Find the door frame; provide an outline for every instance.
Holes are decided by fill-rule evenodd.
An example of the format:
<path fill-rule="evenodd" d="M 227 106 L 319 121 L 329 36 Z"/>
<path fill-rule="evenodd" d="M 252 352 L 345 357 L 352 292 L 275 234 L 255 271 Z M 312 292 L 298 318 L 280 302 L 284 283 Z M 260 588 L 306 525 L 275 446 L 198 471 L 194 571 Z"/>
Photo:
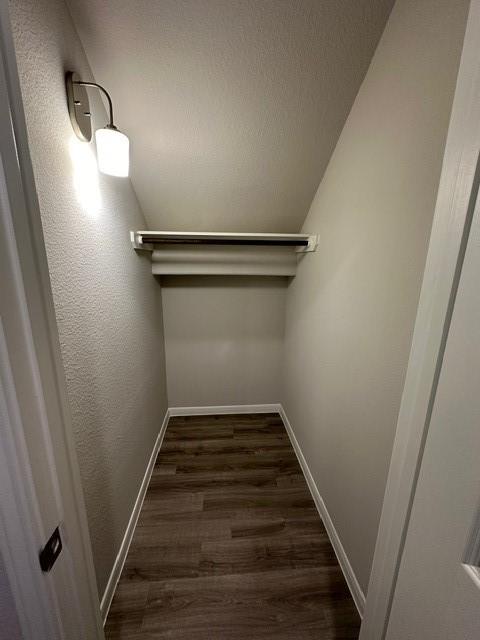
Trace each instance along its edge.
<path fill-rule="evenodd" d="M 7 249 L 3 257 L 15 275 L 11 284 L 20 317 L 18 334 L 24 351 L 28 356 L 24 365 L 32 381 L 32 401 L 42 408 L 38 415 L 38 428 L 44 431 L 45 458 L 49 459 L 48 472 L 54 479 L 58 502 L 68 527 L 65 531 L 69 553 L 68 580 L 69 598 L 75 605 L 76 612 L 66 611 L 64 594 L 55 592 L 54 583 L 38 570 L 38 535 L 46 542 L 39 518 L 39 506 L 26 447 L 27 431 L 18 411 L 19 404 L 9 356 L 14 353 L 14 344 L 0 322 L 0 343 L 2 362 L 0 369 L 0 416 L 2 423 L 2 440 L 0 446 L 0 457 L 9 462 L 2 466 L 2 478 L 10 484 L 10 492 L 2 492 L 2 516 L 11 519 L 2 539 L 1 549 L 9 583 L 16 606 L 20 625 L 25 638 L 69 638 L 73 618 L 81 625 L 78 635 L 92 640 L 104 638 L 90 539 L 76 452 L 45 248 L 40 213 L 32 166 L 9 14 L 8 3 L 0 3 L 0 207 L 2 231 Z"/>
<path fill-rule="evenodd" d="M 388 627 L 390 613 L 419 474 L 453 309 L 480 180 L 479 158 L 480 142 L 480 59 L 478 55 L 478 43 L 480 39 L 480 0 L 471 0 L 448 132 L 428 252 L 397 425 L 366 602 L 365 612 L 359 640 L 384 640 Z"/>
<path fill-rule="evenodd" d="M 58 609 L 51 583 L 44 580 L 38 569 L 38 541 L 44 539 L 44 534 L 38 514 L 38 505 L 32 480 L 26 445 L 23 436 L 23 429 L 10 362 L 6 337 L 0 316 L 0 524 L 3 534 L 0 543 L 2 566 L 16 610 L 9 616 L 17 619 L 18 626 L 25 640 L 33 640 L 38 637 L 57 639 L 61 638 L 63 633 L 58 616 Z M 0 180 L 0 189 L 4 187 L 2 174 Z"/>

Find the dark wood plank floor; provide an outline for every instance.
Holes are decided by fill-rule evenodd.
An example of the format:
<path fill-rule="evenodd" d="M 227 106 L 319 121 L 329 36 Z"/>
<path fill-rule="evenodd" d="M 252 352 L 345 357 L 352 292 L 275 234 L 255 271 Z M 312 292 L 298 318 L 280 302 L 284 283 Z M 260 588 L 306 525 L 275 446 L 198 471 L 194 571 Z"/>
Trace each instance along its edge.
<path fill-rule="evenodd" d="M 319 517 L 280 417 L 276 414 L 176 417 L 171 419 L 155 467 L 129 553 L 111 608 L 105 630 L 107 640 L 150 640 L 167 638 L 173 640 L 333 640 L 358 638 L 360 620 L 322 523 Z"/>

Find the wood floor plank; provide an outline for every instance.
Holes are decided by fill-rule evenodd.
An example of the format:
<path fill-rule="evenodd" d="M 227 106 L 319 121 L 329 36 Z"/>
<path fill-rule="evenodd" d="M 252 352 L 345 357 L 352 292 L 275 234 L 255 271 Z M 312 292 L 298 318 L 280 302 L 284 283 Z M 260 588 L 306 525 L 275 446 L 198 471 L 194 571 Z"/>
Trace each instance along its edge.
<path fill-rule="evenodd" d="M 140 633 L 147 601 L 149 586 L 147 583 L 132 583 L 123 579 L 118 584 L 105 627 L 105 635 L 107 639 L 134 640 L 136 636 Z"/>
<path fill-rule="evenodd" d="M 304 638 L 307 631 L 315 631 L 321 639 L 321 632 L 327 632 L 330 624 L 324 613 L 334 593 L 340 600 L 348 596 L 345 590 L 343 577 L 338 567 L 297 570 L 275 570 L 270 572 L 206 577 L 162 582 L 151 585 L 141 630 L 159 632 L 169 638 L 188 638 L 207 637 L 213 640 L 220 640 L 224 638 L 276 638 L 279 633 L 294 639 Z"/>
<path fill-rule="evenodd" d="M 176 541 L 184 543 L 189 541 L 194 542 L 212 539 L 223 539 L 231 537 L 230 524 L 229 520 L 197 520 L 193 516 L 189 522 L 182 521 L 178 522 L 162 521 L 161 524 L 147 524 L 139 523 L 135 532 L 133 543 L 138 546 L 143 547 L 153 548 L 157 545 L 167 544 L 172 541 Z"/>
<path fill-rule="evenodd" d="M 266 488 L 260 491 L 249 488 L 243 489 L 233 489 L 230 491 L 212 491 L 205 495 L 204 504 L 204 511 L 222 509 L 227 507 L 237 509 L 253 507 L 278 506 L 305 507 L 310 504 L 311 497 L 304 488 L 280 488 L 276 487 L 272 489 Z"/>
<path fill-rule="evenodd" d="M 175 474 L 177 469 L 176 465 L 172 464 L 164 463 L 166 464 L 155 464 L 154 468 L 154 472 L 158 475 L 173 475 Z"/>
<path fill-rule="evenodd" d="M 188 456 L 183 453 L 179 454 L 162 454 L 161 464 L 176 464 L 177 474 L 196 473 L 202 471 L 209 472 L 242 471 L 249 470 L 272 469 L 279 475 L 298 474 L 301 470 L 295 455 L 291 449 L 273 450 L 259 455 L 255 452 L 239 454 L 235 452 L 231 453 L 225 453 L 221 456 L 204 453 L 200 455 Z"/>
<path fill-rule="evenodd" d="M 170 419 L 162 447 L 157 458 L 129 552 L 105 627 L 106 640 L 274 640 L 352 640 L 358 637 L 360 621 L 324 526 L 319 517 L 279 414 L 237 414 L 217 416 L 178 416 Z"/>
<path fill-rule="evenodd" d="M 144 547 L 137 545 L 132 545 L 126 561 L 121 580 L 127 581 L 146 582 L 154 582 L 166 579 L 200 576 L 202 572 L 200 566 L 202 552 L 200 543 L 186 543 L 180 544 L 170 540 L 169 544 L 159 544 L 152 547 Z"/>
<path fill-rule="evenodd" d="M 306 518 L 307 520 L 314 519 L 318 523 L 318 514 L 315 508 L 311 506 L 302 508 L 298 507 L 279 506 L 275 507 L 269 506 L 264 507 L 259 507 L 239 509 L 226 509 L 214 511 L 199 511 L 166 513 L 159 513 L 157 517 L 157 523 L 160 527 L 162 522 L 175 522 L 179 523 L 183 522 L 192 523 L 202 520 L 213 520 L 228 521 L 232 524 L 236 521 L 241 521 L 246 522 L 253 521 L 256 523 L 281 519 L 294 520 Z"/>
<path fill-rule="evenodd" d="M 253 426 L 251 425 L 240 425 L 232 427 L 234 438 L 250 438 L 254 435 L 259 436 L 284 436 L 285 433 L 283 425 L 266 424 L 264 423 Z"/>
<path fill-rule="evenodd" d="M 162 446 L 162 451 L 166 453 L 185 453 L 198 454 L 203 452 L 220 454 L 231 453 L 251 453 L 255 455 L 266 451 L 279 450 L 290 451 L 291 446 L 287 436 L 282 437 L 269 438 L 264 436 L 258 436 L 246 439 L 213 438 L 209 440 L 184 440 L 186 441 L 174 440 L 166 441 Z"/>
<path fill-rule="evenodd" d="M 290 447 L 276 448 L 260 452 L 255 449 L 248 450 L 244 446 L 240 452 L 232 447 L 230 451 L 212 452 L 204 449 L 190 452 L 179 451 L 163 452 L 155 467 L 165 464 L 177 466 L 176 474 L 196 473 L 203 469 L 205 471 L 227 471 L 258 470 L 264 468 L 276 469 L 279 475 L 297 474 L 302 472 L 298 462 Z"/>
<path fill-rule="evenodd" d="M 298 569 L 322 566 L 337 566 L 337 560 L 327 536 L 323 535 L 306 535 L 298 537 L 280 537 L 272 535 L 263 537 L 259 536 L 220 541 L 209 541 L 202 543 L 199 564 L 199 573 L 214 575 L 249 573 L 253 573 L 283 569 Z"/>
<path fill-rule="evenodd" d="M 154 524 L 162 514 L 175 513 L 180 513 L 202 511 L 204 499 L 203 493 L 199 492 L 189 492 L 185 491 L 181 493 L 177 492 L 173 496 L 171 492 L 160 492 L 150 488 L 149 487 L 139 519 L 138 524 Z M 168 478 L 172 476 L 161 476 Z"/>
<path fill-rule="evenodd" d="M 164 442 L 183 440 L 213 440 L 233 437 L 234 433 L 234 428 L 227 425 L 223 425 L 212 428 L 207 425 L 195 426 L 183 425 L 167 431 L 164 438 Z"/>
<path fill-rule="evenodd" d="M 239 538 L 264 536 L 268 534 L 277 537 L 309 535 L 327 535 L 322 522 L 319 519 L 317 514 L 307 518 L 276 518 L 257 520 L 253 519 L 243 520 L 237 519 L 231 522 L 231 534 L 232 538 Z"/>
<path fill-rule="evenodd" d="M 233 489 L 261 489 L 267 487 L 273 488 L 277 486 L 277 475 L 275 469 L 252 469 L 234 472 L 230 471 L 220 472 L 201 472 L 193 474 L 185 474 L 177 473 L 172 476 L 163 475 L 157 476 L 153 474 L 150 482 L 149 491 L 153 498 L 158 494 L 167 496 L 171 493 L 188 492 L 196 491 L 203 492 Z"/>

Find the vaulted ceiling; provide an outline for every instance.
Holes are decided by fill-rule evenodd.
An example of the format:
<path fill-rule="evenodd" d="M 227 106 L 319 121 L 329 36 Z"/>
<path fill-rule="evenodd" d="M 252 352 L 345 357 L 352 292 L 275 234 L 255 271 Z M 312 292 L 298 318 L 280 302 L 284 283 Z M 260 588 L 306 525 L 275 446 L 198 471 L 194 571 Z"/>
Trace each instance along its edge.
<path fill-rule="evenodd" d="M 294 232 L 300 229 L 381 34 L 394 0 L 67 0 L 97 82 L 105 85 L 113 95 L 117 124 L 131 139 L 131 178 L 151 230 L 185 230 Z"/>

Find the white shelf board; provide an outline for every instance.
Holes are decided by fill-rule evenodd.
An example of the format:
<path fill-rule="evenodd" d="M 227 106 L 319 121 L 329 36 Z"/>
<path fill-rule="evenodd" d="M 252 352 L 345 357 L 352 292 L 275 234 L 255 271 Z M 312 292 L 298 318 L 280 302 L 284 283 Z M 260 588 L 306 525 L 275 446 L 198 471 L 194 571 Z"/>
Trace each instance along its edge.
<path fill-rule="evenodd" d="M 302 255 L 315 250 L 317 242 L 317 237 L 306 234 L 274 234 L 252 233 L 146 231 L 131 232 L 132 243 L 135 249 L 152 251 L 152 274 L 157 275 L 241 275 L 264 276 L 295 276 L 297 264 Z"/>
<path fill-rule="evenodd" d="M 205 244 L 226 245 L 289 246 L 298 247 L 307 251 L 315 250 L 316 244 L 316 236 L 307 234 L 248 233 L 220 232 L 191 232 L 169 231 L 154 231 L 140 230 L 131 232 L 131 238 L 134 248 L 140 248 L 151 249 L 151 245 L 158 244 Z"/>

